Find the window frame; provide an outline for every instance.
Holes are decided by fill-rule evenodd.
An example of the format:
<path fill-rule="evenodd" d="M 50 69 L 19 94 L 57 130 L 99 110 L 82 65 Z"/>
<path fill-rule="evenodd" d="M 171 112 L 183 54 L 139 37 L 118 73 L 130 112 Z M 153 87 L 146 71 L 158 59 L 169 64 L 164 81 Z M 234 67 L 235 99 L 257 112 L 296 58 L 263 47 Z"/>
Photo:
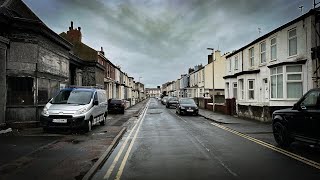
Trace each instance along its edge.
<path fill-rule="evenodd" d="M 270 40 L 270 61 L 276 61 L 277 59 L 277 37 L 275 36 L 273 37 L 271 37 Z M 272 59 L 272 48 L 275 47 L 275 59 Z M 275 39 L 275 43 L 273 44 L 272 45 L 272 40 Z"/>
<path fill-rule="evenodd" d="M 269 90 L 270 94 L 270 100 L 281 100 L 285 99 L 286 95 L 285 93 L 286 87 L 285 85 L 286 83 L 284 79 L 285 74 L 286 76 L 285 67 L 287 66 L 281 66 L 279 67 L 275 67 L 270 69 L 270 89 L 269 87 L 270 91 Z M 279 76 L 282 75 L 282 96 L 280 99 L 278 96 L 278 76 Z M 276 90 L 275 95 L 276 93 L 276 98 L 273 98 L 272 95 L 272 85 L 271 87 L 272 80 L 272 76 L 275 76 L 276 78 Z M 274 69 L 276 69 L 276 74 L 271 74 L 271 70 Z M 282 68 L 282 73 L 278 73 L 278 68 L 282 67 L 280 68 Z"/>
<path fill-rule="evenodd" d="M 255 66 L 254 59 L 254 47 L 252 47 L 248 49 L 249 55 L 249 67 L 254 67 Z"/>
<path fill-rule="evenodd" d="M 287 33 L 287 37 L 288 41 L 287 40 L 288 46 L 288 56 L 290 57 L 297 56 L 298 54 L 298 45 L 297 32 L 297 28 L 295 27 L 290 29 L 289 29 Z M 290 40 L 293 40 L 291 39 L 296 39 L 296 54 L 294 54 L 290 55 Z M 291 31 L 292 31 L 294 30 L 296 31 L 295 36 L 291 37 L 289 36 L 291 35 L 289 35 Z"/>
<path fill-rule="evenodd" d="M 238 85 L 239 89 L 239 100 L 244 100 L 244 79 L 239 79 L 238 81 L 239 87 Z"/>
<path fill-rule="evenodd" d="M 238 56 L 237 54 L 235 57 L 235 61 L 234 59 L 235 63 L 234 66 L 234 70 L 238 70 L 238 65 L 239 61 Z"/>
<path fill-rule="evenodd" d="M 248 79 L 248 100 L 250 101 L 255 100 L 255 79 Z M 253 91 L 253 98 L 250 98 L 250 91 Z M 253 87 L 251 90 L 250 86 L 250 82 L 253 82 Z"/>
<path fill-rule="evenodd" d="M 232 85 L 233 94 L 233 98 L 238 99 L 238 86 L 237 82 L 233 82 Z M 235 90 L 236 88 L 236 92 Z"/>
<path fill-rule="evenodd" d="M 260 43 L 259 46 L 259 51 L 260 57 L 259 55 L 260 60 L 260 64 L 262 65 L 267 63 L 266 52 L 266 41 L 264 41 Z M 264 62 L 262 62 L 262 57 L 264 54 Z M 262 50 L 262 46 L 264 43 L 264 50 Z"/>
<path fill-rule="evenodd" d="M 285 68 L 285 76 L 284 78 L 286 86 L 286 98 L 290 100 L 296 100 L 300 99 L 303 95 L 304 94 L 303 91 L 303 65 L 286 65 Z M 288 95 L 288 84 L 290 83 L 301 83 L 302 93 L 301 97 L 293 98 L 289 98 Z M 288 73 L 287 71 L 287 67 L 293 67 L 295 66 L 301 66 L 301 72 L 290 72 Z M 301 80 L 288 80 L 288 75 L 297 75 L 297 74 L 301 75 Z"/>

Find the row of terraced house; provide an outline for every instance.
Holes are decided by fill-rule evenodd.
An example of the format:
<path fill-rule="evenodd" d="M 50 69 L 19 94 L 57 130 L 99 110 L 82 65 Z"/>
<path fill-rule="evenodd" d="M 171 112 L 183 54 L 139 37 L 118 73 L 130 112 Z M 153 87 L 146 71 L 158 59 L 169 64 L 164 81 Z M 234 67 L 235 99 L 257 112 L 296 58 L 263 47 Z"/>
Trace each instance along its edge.
<path fill-rule="evenodd" d="M 162 89 L 172 96 L 195 98 L 202 107 L 211 109 L 228 114 L 246 118 L 255 119 L 261 121 L 270 121 L 273 112 L 278 109 L 292 107 L 308 90 L 319 87 L 320 71 L 319 34 L 319 9 L 312 9 L 312 10 L 260 37 L 239 49 L 221 56 L 219 51 L 215 51 L 214 66 L 210 65 L 210 60 L 206 66 L 201 65 L 189 70 L 188 74 L 181 75 L 177 80 L 163 84 Z M 215 71 L 210 71 L 213 66 Z M 199 99 L 210 99 L 198 101 Z M 202 101 L 207 104 L 201 104 Z M 219 96 L 223 96 L 222 100 Z"/>
<path fill-rule="evenodd" d="M 0 92 L 0 125 L 5 125 L 11 123 L 38 122 L 41 111 L 45 104 L 62 88 L 73 86 L 93 86 L 106 89 L 109 98 L 125 99 L 128 107 L 144 99 L 144 85 L 136 81 L 119 67 L 115 65 L 107 58 L 103 49 L 96 50 L 82 42 L 82 34 L 81 27 L 74 28 L 72 21 L 68 31 L 57 34 L 47 26 L 20 0 L 2 0 L 0 3 Z"/>

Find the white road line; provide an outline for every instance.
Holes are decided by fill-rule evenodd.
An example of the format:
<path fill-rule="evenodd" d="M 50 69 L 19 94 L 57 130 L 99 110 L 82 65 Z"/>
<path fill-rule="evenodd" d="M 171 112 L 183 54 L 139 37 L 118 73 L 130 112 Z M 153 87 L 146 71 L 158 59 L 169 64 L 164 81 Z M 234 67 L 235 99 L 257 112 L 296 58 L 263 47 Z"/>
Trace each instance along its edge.
<path fill-rule="evenodd" d="M 122 145 L 120 149 L 112 163 L 109 168 L 103 179 L 109 179 L 121 155 L 129 140 L 132 134 L 139 123 L 140 121 L 141 123 L 142 118 L 140 118 L 134 126 L 128 136 L 125 141 Z M 147 103 L 147 105 L 146 108 L 148 105 Z"/>
<path fill-rule="evenodd" d="M 124 159 L 122 161 L 118 171 L 115 179 L 118 180 L 120 180 L 121 177 L 125 166 L 128 159 L 129 155 L 137 137 L 137 135 L 143 122 L 143 121 L 145 118 L 146 113 L 148 109 L 148 105 L 143 115 L 137 130 L 136 131 L 134 136 L 124 157 Z"/>

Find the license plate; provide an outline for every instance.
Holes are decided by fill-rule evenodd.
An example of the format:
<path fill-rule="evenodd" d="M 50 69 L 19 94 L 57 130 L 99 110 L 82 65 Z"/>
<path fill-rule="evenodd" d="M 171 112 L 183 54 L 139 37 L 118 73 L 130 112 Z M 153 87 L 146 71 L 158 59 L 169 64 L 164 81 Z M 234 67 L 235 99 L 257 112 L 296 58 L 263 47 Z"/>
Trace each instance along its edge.
<path fill-rule="evenodd" d="M 193 110 L 192 109 L 188 109 L 187 112 L 193 112 Z"/>
<path fill-rule="evenodd" d="M 53 119 L 53 121 L 51 122 L 58 123 L 67 123 L 67 119 Z"/>

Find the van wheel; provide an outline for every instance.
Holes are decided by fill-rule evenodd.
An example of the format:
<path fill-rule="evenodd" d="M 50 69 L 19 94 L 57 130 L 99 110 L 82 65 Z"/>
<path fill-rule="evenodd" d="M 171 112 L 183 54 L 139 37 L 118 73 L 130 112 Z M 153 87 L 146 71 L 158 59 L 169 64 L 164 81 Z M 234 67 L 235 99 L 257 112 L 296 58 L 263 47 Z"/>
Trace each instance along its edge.
<path fill-rule="evenodd" d="M 292 142 L 292 139 L 290 138 L 286 127 L 279 122 L 277 122 L 273 124 L 273 133 L 275 140 L 280 147 L 285 148 L 289 147 Z"/>
<path fill-rule="evenodd" d="M 85 124 L 84 131 L 86 132 L 90 132 L 92 129 L 92 124 L 91 120 L 92 119 L 88 120 L 86 126 Z"/>
<path fill-rule="evenodd" d="M 106 113 L 103 117 L 103 121 L 100 122 L 100 125 L 103 126 L 106 124 L 106 120 L 107 116 Z"/>

